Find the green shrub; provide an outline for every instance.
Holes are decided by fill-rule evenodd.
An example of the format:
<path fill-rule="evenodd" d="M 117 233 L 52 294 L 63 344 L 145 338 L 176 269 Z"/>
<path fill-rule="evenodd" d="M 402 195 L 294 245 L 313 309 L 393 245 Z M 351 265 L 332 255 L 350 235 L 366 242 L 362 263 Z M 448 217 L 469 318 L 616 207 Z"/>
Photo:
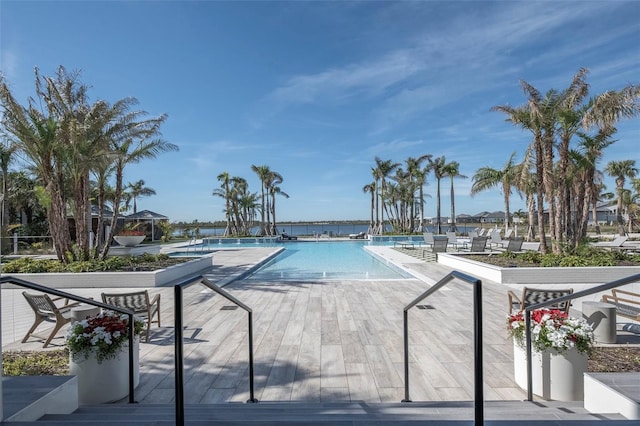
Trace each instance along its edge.
<path fill-rule="evenodd" d="M 13 260 L 3 264 L 3 273 L 35 273 L 58 272 L 72 272 L 76 273 L 85 272 L 117 271 L 126 269 L 131 266 L 135 266 L 167 261 L 171 258 L 165 254 L 154 255 L 146 253 L 140 256 L 129 256 L 123 257 L 115 256 L 109 257 L 105 260 L 99 260 L 77 261 L 66 264 L 54 259 L 36 259 L 29 257 L 25 257 Z"/>
<path fill-rule="evenodd" d="M 542 255 L 540 263 L 541 266 L 546 267 L 555 267 L 560 266 L 560 264 L 564 255 L 560 254 L 551 253 L 547 253 L 547 254 Z"/>
<path fill-rule="evenodd" d="M 574 255 L 569 255 L 567 256 L 563 256 L 560 260 L 559 266 L 564 267 L 580 267 L 589 266 L 589 263 L 587 259 L 580 256 Z"/>
<path fill-rule="evenodd" d="M 60 349 L 51 351 L 37 351 L 3 352 L 2 358 L 3 376 L 21 376 L 60 375 L 68 375 L 69 354 L 67 349 Z"/>

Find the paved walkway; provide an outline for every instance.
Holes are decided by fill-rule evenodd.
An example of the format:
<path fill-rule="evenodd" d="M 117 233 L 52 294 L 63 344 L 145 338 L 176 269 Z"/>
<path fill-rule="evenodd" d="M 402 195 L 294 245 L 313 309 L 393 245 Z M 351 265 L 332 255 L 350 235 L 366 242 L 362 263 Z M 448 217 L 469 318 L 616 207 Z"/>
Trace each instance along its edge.
<path fill-rule="evenodd" d="M 322 402 L 341 401 L 398 402 L 404 398 L 403 307 L 449 272 L 448 268 L 409 257 L 389 247 L 372 247 L 377 254 L 415 273 L 421 279 L 355 281 L 281 282 L 234 281 L 223 287 L 254 310 L 255 397 L 262 401 L 293 401 Z M 472 290 L 470 284 L 454 281 L 423 302 L 433 309 L 411 309 L 409 316 L 410 370 L 410 396 L 413 401 L 473 400 L 473 341 Z M 249 398 L 247 316 L 241 309 L 231 310 L 226 300 L 200 285 L 194 285 L 185 290 L 185 403 L 245 402 Z M 526 394 L 513 382 L 512 343 L 505 330 L 506 286 L 483 281 L 484 361 L 485 400 L 523 400 Z M 135 398 L 141 403 L 170 403 L 174 400 L 173 288 L 152 288 L 150 294 L 161 294 L 162 327 L 152 329 L 151 341 L 140 345 L 140 382 Z M 3 349 L 41 349 L 41 342 L 17 344 L 33 321 L 20 290 L 2 289 L 2 329 Z M 231 276 L 244 274 L 251 266 L 265 258 L 273 248 L 221 250 L 214 255 L 215 264 L 208 276 L 215 282 L 228 282 Z M 74 289 L 73 293 L 99 299 L 100 289 Z M 64 332 L 53 342 L 60 347 L 64 344 Z"/>

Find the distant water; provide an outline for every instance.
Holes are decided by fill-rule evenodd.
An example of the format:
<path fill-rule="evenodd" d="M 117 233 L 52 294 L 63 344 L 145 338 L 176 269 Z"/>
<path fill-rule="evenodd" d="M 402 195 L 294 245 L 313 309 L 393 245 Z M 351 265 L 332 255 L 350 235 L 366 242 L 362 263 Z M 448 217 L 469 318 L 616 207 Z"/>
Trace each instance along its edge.
<path fill-rule="evenodd" d="M 278 225 L 279 233 L 285 233 L 291 236 L 311 236 L 315 234 L 330 234 L 337 237 L 344 237 L 350 234 L 355 234 L 368 231 L 369 224 L 356 224 L 343 223 L 339 224 L 300 224 Z M 215 236 L 223 236 L 225 228 L 200 228 L 200 237 Z M 458 232 L 466 233 L 476 226 L 457 225 Z M 259 228 L 258 226 L 251 228 L 251 234 L 255 235 Z M 435 226 L 427 226 L 427 231 L 431 232 L 435 232 Z M 392 227 L 388 224 L 385 229 L 387 233 L 392 231 Z M 172 234 L 175 236 L 181 236 L 181 231 L 177 230 Z M 443 232 L 447 230 L 448 225 L 443 224 L 442 227 Z"/>

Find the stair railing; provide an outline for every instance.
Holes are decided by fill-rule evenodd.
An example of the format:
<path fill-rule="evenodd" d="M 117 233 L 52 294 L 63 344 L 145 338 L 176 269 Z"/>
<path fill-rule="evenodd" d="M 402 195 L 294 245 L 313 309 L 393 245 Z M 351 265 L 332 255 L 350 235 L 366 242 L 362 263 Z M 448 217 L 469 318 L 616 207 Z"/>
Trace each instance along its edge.
<path fill-rule="evenodd" d="M 129 403 L 136 403 L 134 396 L 134 355 L 133 351 L 134 345 L 134 312 L 127 309 L 114 306 L 55 289 L 14 277 L 10 276 L 5 276 L 0 278 L 0 285 L 8 283 L 64 298 L 73 300 L 75 301 L 128 315 L 128 319 L 129 337 L 128 335 L 129 345 L 128 355 L 129 361 L 129 373 L 128 377 L 129 391 Z"/>
<path fill-rule="evenodd" d="M 474 393 L 475 425 L 481 425 L 484 423 L 483 390 L 483 365 L 482 342 L 483 329 L 482 328 L 482 281 L 473 277 L 457 271 L 452 271 L 406 306 L 403 311 L 404 317 L 404 368 L 405 390 L 405 397 L 401 402 L 411 402 L 409 394 L 409 354 L 408 331 L 408 311 L 413 307 L 448 283 L 455 278 L 469 283 L 473 285 L 473 305 L 474 327 Z"/>
<path fill-rule="evenodd" d="M 238 299 L 204 277 L 200 276 L 198 277 L 189 279 L 174 286 L 174 299 L 175 317 L 174 321 L 175 339 L 175 397 L 176 425 L 183 426 L 185 421 L 184 414 L 185 410 L 184 403 L 184 348 L 183 325 L 183 293 L 184 289 L 192 285 L 200 283 L 244 310 L 248 313 L 248 338 L 249 360 L 249 377 L 250 397 L 247 403 L 257 403 L 258 401 L 254 395 L 254 362 L 253 339 L 253 310 Z"/>
<path fill-rule="evenodd" d="M 527 356 L 527 400 L 532 402 L 533 398 L 532 356 L 531 325 L 531 311 L 543 308 L 547 306 L 552 305 L 601 292 L 622 286 L 628 284 L 640 281 L 640 273 L 620 279 L 594 287 L 557 298 L 525 307 L 524 311 L 525 325 L 526 352 Z"/>

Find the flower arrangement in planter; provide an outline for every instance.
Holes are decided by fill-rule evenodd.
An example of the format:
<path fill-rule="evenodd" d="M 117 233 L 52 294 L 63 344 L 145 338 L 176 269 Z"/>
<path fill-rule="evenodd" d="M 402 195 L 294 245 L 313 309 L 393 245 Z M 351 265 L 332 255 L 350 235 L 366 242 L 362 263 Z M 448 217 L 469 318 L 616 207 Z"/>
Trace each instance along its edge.
<path fill-rule="evenodd" d="M 531 334 L 533 351 L 542 352 L 548 349 L 553 349 L 561 353 L 571 348 L 576 348 L 578 352 L 588 354 L 594 340 L 592 328 L 584 319 L 573 318 L 563 311 L 550 309 L 539 309 L 531 312 Z M 520 312 L 508 316 L 508 330 L 515 342 L 523 349 L 526 345 L 526 337 L 524 311 Z"/>
<path fill-rule="evenodd" d="M 122 350 L 123 346 L 128 342 L 129 334 L 129 316 L 111 311 L 105 311 L 99 314 L 80 321 L 74 322 L 67 333 L 66 339 L 70 354 L 74 362 L 83 359 L 87 359 L 94 354 L 99 365 L 102 361 L 115 358 Z M 141 319 L 134 317 L 134 337 L 140 336 L 146 324 Z"/>

